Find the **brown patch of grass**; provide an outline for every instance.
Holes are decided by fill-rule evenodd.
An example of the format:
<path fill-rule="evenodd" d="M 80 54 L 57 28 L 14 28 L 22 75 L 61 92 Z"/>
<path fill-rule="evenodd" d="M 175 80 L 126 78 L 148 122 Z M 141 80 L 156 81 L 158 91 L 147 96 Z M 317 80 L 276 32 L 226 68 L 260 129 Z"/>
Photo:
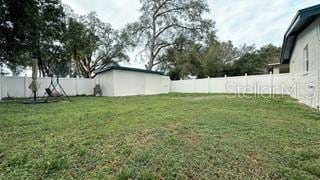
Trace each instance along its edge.
<path fill-rule="evenodd" d="M 167 127 L 167 129 L 169 129 L 171 131 L 176 131 L 180 128 L 178 127 L 181 127 L 182 124 L 180 123 L 171 123 L 173 124 L 169 124 Z"/>
<path fill-rule="evenodd" d="M 258 165 L 262 159 L 262 156 L 256 152 L 251 152 L 247 154 L 246 154 L 245 158 L 246 156 L 246 159 L 251 163 L 249 164 Z"/>

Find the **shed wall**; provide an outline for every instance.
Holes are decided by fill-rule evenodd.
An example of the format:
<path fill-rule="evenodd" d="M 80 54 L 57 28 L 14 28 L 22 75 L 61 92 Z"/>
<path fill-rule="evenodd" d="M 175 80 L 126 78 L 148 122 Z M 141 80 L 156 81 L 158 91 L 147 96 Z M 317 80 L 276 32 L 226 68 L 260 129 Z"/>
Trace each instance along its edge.
<path fill-rule="evenodd" d="M 156 74 L 120 70 L 109 70 L 111 71 L 104 72 L 98 75 L 99 82 L 95 82 L 101 84 L 103 96 L 124 96 L 147 95 L 152 95 L 165 93 L 169 93 L 170 81 L 169 77 Z"/>
<path fill-rule="evenodd" d="M 114 88 L 114 96 L 125 96 L 140 95 L 144 94 L 144 73 L 125 71 L 117 70 L 113 70 L 111 71 L 115 73 Z"/>
<path fill-rule="evenodd" d="M 95 80 L 95 83 L 100 85 L 102 92 L 102 96 L 114 96 L 115 92 L 114 91 L 114 73 L 113 71 L 109 71 L 104 73 L 99 74 Z"/>

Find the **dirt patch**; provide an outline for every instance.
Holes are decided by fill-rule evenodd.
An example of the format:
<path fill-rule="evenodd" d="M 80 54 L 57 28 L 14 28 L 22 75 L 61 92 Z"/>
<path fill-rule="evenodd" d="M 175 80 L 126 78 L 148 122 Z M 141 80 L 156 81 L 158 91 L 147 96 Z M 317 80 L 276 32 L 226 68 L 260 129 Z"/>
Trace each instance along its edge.
<path fill-rule="evenodd" d="M 180 128 L 178 127 L 181 127 L 182 124 L 180 123 L 173 123 L 175 124 L 170 124 L 167 126 L 167 130 L 168 129 L 171 131 L 176 131 Z"/>
<path fill-rule="evenodd" d="M 260 164 L 261 160 L 262 160 L 262 156 L 256 152 L 250 152 L 245 155 L 246 159 L 250 162 L 250 164 L 256 165 Z"/>
<path fill-rule="evenodd" d="M 256 152 L 250 152 L 246 154 L 245 157 L 247 161 L 247 165 L 248 167 L 246 168 L 251 175 L 258 177 L 262 174 L 266 174 L 265 173 L 264 171 L 265 167 L 263 167 L 263 157 L 260 153 Z"/>
<path fill-rule="evenodd" d="M 191 132 L 191 133 L 182 134 L 181 137 L 185 140 L 191 144 L 195 145 L 200 143 L 202 138 L 201 135 L 200 135 L 196 133 Z"/>

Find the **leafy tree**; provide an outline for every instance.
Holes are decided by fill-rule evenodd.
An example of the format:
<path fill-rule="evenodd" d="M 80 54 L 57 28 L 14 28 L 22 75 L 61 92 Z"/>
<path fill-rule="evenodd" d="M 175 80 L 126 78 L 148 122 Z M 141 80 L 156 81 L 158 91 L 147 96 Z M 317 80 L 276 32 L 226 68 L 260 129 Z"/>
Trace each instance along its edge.
<path fill-rule="evenodd" d="M 206 42 L 199 42 L 191 41 L 184 37 L 180 37 L 175 41 L 175 45 L 167 50 L 162 57 L 162 62 L 160 66 L 162 70 L 167 71 L 171 78 L 172 79 L 185 79 L 189 75 L 193 75 L 199 78 L 209 77 L 215 77 L 222 76 L 229 71 L 229 67 L 236 61 L 239 55 L 237 49 L 232 45 L 231 41 L 226 42 L 222 42 L 218 41 L 213 31 L 206 38 Z"/>
<path fill-rule="evenodd" d="M 268 73 L 268 64 L 273 63 L 279 62 L 281 50 L 281 47 L 277 47 L 270 44 L 265 46 L 264 46 L 257 50 L 254 46 L 248 46 L 244 45 L 240 50 L 240 57 L 235 63 L 233 66 L 233 71 L 229 74 L 234 75 L 242 75 L 246 73 L 251 75 L 258 74 L 264 74 Z"/>
<path fill-rule="evenodd" d="M 35 44 L 33 52 L 34 56 L 38 59 L 39 68 L 43 76 L 49 76 L 52 72 L 51 66 L 54 66 L 55 63 L 66 63 L 65 53 L 66 53 L 64 48 L 62 44 L 62 36 L 65 29 L 65 15 L 60 0 L 38 0 L 38 11 L 36 17 L 35 15 L 36 24 L 35 28 L 33 32 L 34 44 Z"/>
<path fill-rule="evenodd" d="M 281 47 L 278 47 L 271 44 L 267 44 L 269 45 L 266 45 L 260 48 L 259 52 L 260 56 L 265 59 L 266 65 L 268 64 L 275 63 L 279 63 L 280 59 L 281 49 Z"/>
<path fill-rule="evenodd" d="M 185 79 L 190 75 L 194 75 L 198 76 L 203 73 L 202 72 L 201 61 L 203 59 L 202 54 L 202 46 L 198 43 L 193 42 L 195 41 L 189 41 L 186 37 L 182 36 L 180 36 L 174 41 L 174 45 L 166 50 L 164 54 L 160 57 L 160 62 L 159 67 L 162 71 L 166 71 L 173 81 L 174 80 Z"/>
<path fill-rule="evenodd" d="M 35 23 L 34 18 L 37 12 L 37 1 L 33 0 L 18 1 L 12 0 L 1 0 L 0 11 L 0 60 L 1 62 L 6 64 L 6 65 L 13 70 L 13 74 L 17 74 L 19 67 L 17 66 L 27 66 L 30 62 L 30 58 L 32 47 L 32 34 Z"/>
<path fill-rule="evenodd" d="M 167 48 L 174 44 L 174 40 L 181 35 L 187 37 L 191 37 L 195 40 L 212 29 L 214 25 L 213 21 L 209 20 L 203 18 L 203 15 L 209 11 L 208 5 L 205 0 L 139 0 L 142 4 L 140 11 L 142 14 L 139 21 L 128 26 L 129 31 L 134 34 L 135 37 L 139 37 L 135 40 L 144 44 L 145 49 L 148 51 L 149 55 L 148 63 L 146 65 L 146 69 L 151 70 L 155 66 L 160 64 L 161 62 L 160 54 Z"/>
<path fill-rule="evenodd" d="M 116 64 L 121 61 L 130 60 L 126 53 L 126 49 L 128 48 L 131 43 L 130 39 L 126 31 L 123 30 L 119 31 L 113 29 L 110 24 L 102 22 L 97 16 L 96 13 L 92 12 L 85 16 L 81 16 L 76 19 L 74 18 L 70 18 L 65 35 L 65 45 L 74 63 L 73 69 L 74 70 L 70 72 L 75 72 L 72 76 L 79 75 L 77 76 L 91 77 L 96 70 L 104 68 L 108 66 Z"/>
<path fill-rule="evenodd" d="M 27 0 L 23 1 L 7 0 L 2 0 L 1 8 L 1 61 L 6 63 L 10 69 L 12 69 L 14 73 L 18 66 L 25 66 L 30 65 L 32 58 L 38 58 L 39 66 L 43 75 L 49 74 L 49 65 L 54 58 L 51 56 L 57 57 L 56 54 L 61 47 L 59 44 L 59 36 L 60 38 L 63 30 L 63 19 L 64 15 L 60 0 Z"/>
<path fill-rule="evenodd" d="M 236 76 L 240 76 L 245 74 L 246 73 L 250 75 L 259 74 L 265 73 L 264 72 L 263 59 L 261 58 L 257 52 L 256 50 L 255 52 L 251 53 L 247 53 L 243 55 L 235 62 L 234 66 L 234 70 L 231 74 L 231 75 Z"/>
<path fill-rule="evenodd" d="M 86 73 L 87 76 L 91 76 L 93 72 L 99 69 L 102 69 L 113 64 L 117 64 L 122 61 L 129 61 L 129 57 L 126 53 L 127 48 L 133 45 L 129 37 L 128 33 L 124 30 L 114 30 L 109 23 L 105 23 L 100 21 L 95 13 L 91 13 L 85 17 L 83 22 L 88 30 L 87 36 L 89 41 L 87 41 L 86 50 L 86 54 L 87 56 L 83 58 L 80 62 L 82 68 Z"/>
<path fill-rule="evenodd" d="M 209 37 L 207 41 L 205 46 L 203 67 L 205 70 L 205 76 L 216 77 L 224 76 L 225 73 L 227 73 L 229 66 L 232 65 L 237 58 L 238 56 L 238 52 L 236 48 L 233 45 L 231 41 L 225 42 L 220 42 L 215 38 L 217 37 L 211 36 L 213 37 Z"/>
<path fill-rule="evenodd" d="M 80 75 L 80 67 L 79 62 L 81 51 L 82 51 L 86 48 L 85 43 L 86 40 L 87 42 L 86 35 L 86 27 L 75 19 L 73 18 L 69 18 L 67 23 L 67 27 L 63 37 L 63 42 L 67 52 L 67 54 L 71 59 L 70 64 L 70 68 L 69 72 L 70 76 L 76 76 Z"/>
<path fill-rule="evenodd" d="M 262 46 L 259 50 L 253 45 L 247 45 L 245 44 L 239 48 L 233 46 L 232 41 L 222 42 L 218 41 L 213 32 L 206 37 L 206 42 L 197 42 L 188 40 L 186 37 L 181 36 L 175 40 L 174 45 L 168 49 L 161 57 L 161 62 L 160 66 L 161 70 L 166 71 L 170 77 L 174 80 L 187 78 L 189 75 L 193 75 L 198 78 L 211 77 L 220 77 L 225 75 L 232 76 L 238 76 L 243 75 L 246 73 L 250 75 L 268 73 L 268 64 L 270 63 L 279 61 L 280 49 L 282 48 L 271 45 Z"/>

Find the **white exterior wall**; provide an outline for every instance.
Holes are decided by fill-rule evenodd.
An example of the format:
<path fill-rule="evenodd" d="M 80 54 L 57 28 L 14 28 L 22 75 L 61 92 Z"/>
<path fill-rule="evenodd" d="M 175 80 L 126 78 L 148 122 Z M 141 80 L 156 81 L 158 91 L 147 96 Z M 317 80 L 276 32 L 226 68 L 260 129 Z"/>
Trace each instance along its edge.
<path fill-rule="evenodd" d="M 115 95 L 114 88 L 114 80 L 115 76 L 114 71 L 109 71 L 99 74 L 95 79 L 95 84 L 99 84 L 101 88 L 102 94 L 102 96 L 113 96 Z"/>
<path fill-rule="evenodd" d="M 319 22 L 320 24 L 320 18 L 317 19 L 303 31 L 298 35 L 297 39 L 290 61 L 290 69 L 292 76 L 292 80 L 295 84 L 292 88 L 290 93 L 292 97 L 297 98 L 301 102 L 315 108 L 319 106 L 319 81 L 320 59 L 320 47 L 319 43 L 320 43 L 319 39 L 320 29 Z M 309 71 L 307 72 L 304 71 L 304 48 L 308 45 L 309 52 Z"/>
<path fill-rule="evenodd" d="M 156 74 L 147 73 L 121 70 L 109 70 L 111 71 L 104 72 L 98 75 L 96 79 L 99 80 L 95 82 L 101 84 L 102 92 L 103 96 L 125 96 L 146 95 L 165 94 L 169 93 L 170 89 L 170 80 L 168 76 L 164 76 Z"/>
<path fill-rule="evenodd" d="M 135 72 L 129 71 L 116 70 L 112 70 L 112 73 L 113 71 L 115 75 L 114 84 L 114 96 L 125 96 L 142 95 L 145 93 L 144 86 L 145 82 L 144 77 L 144 73 Z"/>

